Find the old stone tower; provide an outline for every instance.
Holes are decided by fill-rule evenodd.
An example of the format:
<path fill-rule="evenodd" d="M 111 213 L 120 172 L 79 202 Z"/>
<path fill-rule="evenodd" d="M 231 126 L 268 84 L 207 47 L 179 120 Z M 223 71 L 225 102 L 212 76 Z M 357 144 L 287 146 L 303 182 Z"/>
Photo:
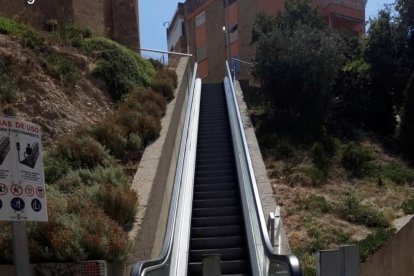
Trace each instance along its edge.
<path fill-rule="evenodd" d="M 41 28 L 44 21 L 48 19 L 56 19 L 62 22 L 72 22 L 77 25 L 90 28 L 96 34 L 104 36 L 114 40 L 128 47 L 133 50 L 138 51 L 140 46 L 139 35 L 139 25 L 138 0 L 39 0 L 35 0 L 34 4 L 30 5 L 27 0 L 0 0 L 0 16 L 7 16 L 28 23 L 37 28 Z"/>

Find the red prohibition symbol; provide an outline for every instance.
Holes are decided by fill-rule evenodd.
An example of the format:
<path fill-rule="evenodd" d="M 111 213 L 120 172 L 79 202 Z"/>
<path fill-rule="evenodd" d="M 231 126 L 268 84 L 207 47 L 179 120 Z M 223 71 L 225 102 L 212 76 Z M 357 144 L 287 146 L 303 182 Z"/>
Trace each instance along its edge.
<path fill-rule="evenodd" d="M 26 185 L 25 191 L 26 195 L 30 197 L 33 197 L 35 192 L 34 188 L 32 186 L 28 185 L 27 187 Z"/>
<path fill-rule="evenodd" d="M 23 192 L 23 188 L 19 185 L 15 184 L 11 186 L 11 193 L 15 196 L 20 196 Z"/>

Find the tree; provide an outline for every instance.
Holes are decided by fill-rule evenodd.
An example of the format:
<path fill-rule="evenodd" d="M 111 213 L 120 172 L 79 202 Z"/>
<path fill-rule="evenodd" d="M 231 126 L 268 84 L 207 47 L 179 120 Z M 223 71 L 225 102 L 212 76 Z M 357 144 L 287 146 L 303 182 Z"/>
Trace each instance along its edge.
<path fill-rule="evenodd" d="M 371 66 L 371 75 L 372 83 L 370 99 L 369 123 L 369 127 L 374 130 L 384 134 L 393 134 L 395 129 L 396 124 L 394 106 L 394 99 L 396 83 L 397 81 L 394 75 L 397 70 L 396 61 L 397 57 L 394 39 L 395 26 L 391 20 L 390 10 L 382 10 L 376 19 L 371 20 L 371 24 L 365 44 L 363 55 L 365 59 Z"/>
<path fill-rule="evenodd" d="M 413 73 L 408 83 L 407 87 L 405 91 L 405 96 L 406 96 L 401 118 L 400 142 L 405 155 L 412 161 L 414 161 L 414 73 Z"/>
<path fill-rule="evenodd" d="M 358 128 L 364 128 L 367 122 L 366 120 L 368 113 L 368 107 L 370 103 L 369 95 L 370 95 L 371 84 L 370 65 L 361 59 L 356 59 L 350 61 L 341 69 L 334 86 L 333 92 L 335 99 L 335 103 L 333 113 L 334 120 L 337 129 L 341 127 L 346 127 L 350 124 Z M 350 135 L 353 133 L 345 133 L 345 135 Z M 342 126 L 337 124 L 342 122 Z"/>
<path fill-rule="evenodd" d="M 323 124 L 330 110 L 332 102 L 331 88 L 337 73 L 343 61 L 342 44 L 340 37 L 333 31 L 323 26 L 322 22 L 315 11 L 306 0 L 286 0 L 285 5 L 285 10 L 273 18 L 263 15 L 257 16 L 253 31 L 253 44 L 256 50 L 255 55 L 255 62 L 253 68 L 253 74 L 261 83 L 264 90 L 272 97 L 273 111 L 296 122 L 307 123 L 319 125 Z"/>

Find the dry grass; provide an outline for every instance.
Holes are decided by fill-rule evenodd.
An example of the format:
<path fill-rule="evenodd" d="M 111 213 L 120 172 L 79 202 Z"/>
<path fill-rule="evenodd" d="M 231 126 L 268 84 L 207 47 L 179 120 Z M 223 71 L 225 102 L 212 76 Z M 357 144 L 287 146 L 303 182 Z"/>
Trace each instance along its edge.
<path fill-rule="evenodd" d="M 265 162 L 277 203 L 281 208 L 284 226 L 293 252 L 299 256 L 306 275 L 314 274 L 315 262 L 315 253 L 321 249 L 333 249 L 343 244 L 356 244 L 378 229 L 374 227 L 368 227 L 362 223 L 351 223 L 339 213 L 347 196 L 356 196 L 359 206 L 364 206 L 376 214 L 383 216 L 390 225 L 394 220 L 404 215 L 401 204 L 414 196 L 414 183 L 397 183 L 385 177 L 379 177 L 375 174 L 360 178 L 353 178 L 341 165 L 339 156 L 332 157 L 333 164 L 328 177 L 325 181 L 315 181 L 310 173 L 313 167 L 309 152 L 302 150 L 296 150 L 293 157 L 278 160 L 269 156 Z M 407 168 L 405 164 L 395 156 L 391 156 L 385 153 L 381 146 L 371 141 L 366 141 L 362 144 L 371 149 L 374 156 L 373 164 L 380 167 L 392 163 L 397 164 L 403 168 Z M 326 203 L 329 209 L 319 207 Z M 317 202 L 309 203 L 309 199 Z"/>

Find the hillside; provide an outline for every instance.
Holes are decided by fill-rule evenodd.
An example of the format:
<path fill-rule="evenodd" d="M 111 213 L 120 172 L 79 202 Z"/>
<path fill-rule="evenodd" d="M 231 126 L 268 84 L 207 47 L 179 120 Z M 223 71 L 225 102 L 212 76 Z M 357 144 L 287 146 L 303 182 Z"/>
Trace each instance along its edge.
<path fill-rule="evenodd" d="M 60 79 L 54 76 L 47 61 L 32 49 L 22 46 L 16 38 L 0 34 L 0 71 L 6 72 L 13 81 L 15 88 L 15 101 L 9 104 L 1 103 L 1 111 L 12 108 L 11 113 L 17 117 L 41 125 L 43 132 L 43 142 L 47 146 L 73 132 L 78 124 L 93 124 L 110 111 L 113 104 L 104 83 L 93 77 L 91 70 L 94 66 L 94 60 L 75 48 L 66 46 L 53 46 L 52 50 L 76 64 L 81 76 L 78 83 L 73 87 L 64 86 Z"/>
<path fill-rule="evenodd" d="M 11 116 L 41 125 L 43 131 L 44 153 L 44 167 L 47 195 L 48 223 L 28 222 L 28 231 L 31 263 L 54 262 L 76 262 L 100 259 L 113 263 L 123 263 L 128 258 L 134 240 L 128 238 L 128 233 L 135 221 L 138 203 L 137 194 L 130 189 L 132 177 L 139 163 L 142 153 L 148 145 L 158 138 L 161 128 L 161 118 L 165 115 L 166 105 L 174 96 L 174 90 L 177 86 L 177 74 L 156 61 L 144 59 L 134 52 L 116 42 L 96 36 L 87 29 L 82 29 L 70 24 L 61 24 L 53 20 L 45 22 L 43 31 L 37 31 L 29 26 L 0 16 L 0 114 Z M 0 222 L 0 264 L 12 261 L 10 226 L 9 222 Z"/>

